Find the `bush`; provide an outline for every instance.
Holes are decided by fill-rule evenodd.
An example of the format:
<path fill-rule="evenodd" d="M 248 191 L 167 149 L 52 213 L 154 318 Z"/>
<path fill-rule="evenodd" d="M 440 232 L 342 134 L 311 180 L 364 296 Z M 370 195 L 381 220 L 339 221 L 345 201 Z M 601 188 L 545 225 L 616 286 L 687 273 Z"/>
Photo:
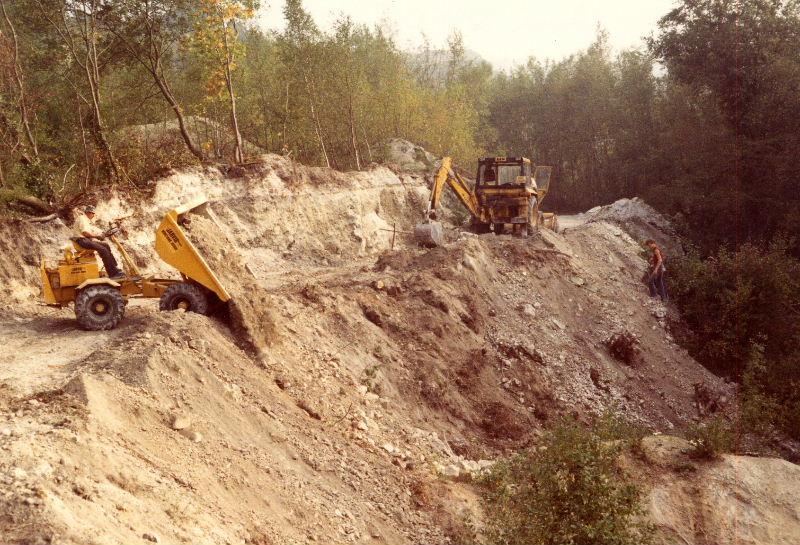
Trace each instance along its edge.
<path fill-rule="evenodd" d="M 742 421 L 748 431 L 764 436 L 773 426 L 792 437 L 800 439 L 800 359 L 796 356 L 788 356 L 776 362 L 770 362 L 766 360 L 762 346 L 755 344 L 752 349 L 750 358 L 742 383 Z"/>
<path fill-rule="evenodd" d="M 485 536 L 488 543 L 497 544 L 576 545 L 603 544 L 624 545 L 645 544 L 651 542 L 652 528 L 643 522 L 639 488 L 627 482 L 615 463 L 624 441 L 613 440 L 604 432 L 615 427 L 602 425 L 589 430 L 574 422 L 561 424 L 545 436 L 542 445 L 495 465 L 491 473 L 483 480 L 487 519 Z"/>
<path fill-rule="evenodd" d="M 705 424 L 701 425 L 693 426 L 690 431 L 689 438 L 692 448 L 690 455 L 695 458 L 711 460 L 718 459 L 722 453 L 730 452 L 733 446 L 733 436 L 727 423 L 721 418 L 717 417 Z"/>
<path fill-rule="evenodd" d="M 630 332 L 624 331 L 612 335 L 603 342 L 610 355 L 616 359 L 628 365 L 635 366 L 640 362 L 641 356 L 638 339 Z"/>
<path fill-rule="evenodd" d="M 686 346 L 696 359 L 714 372 L 734 378 L 743 384 L 743 421 L 751 430 L 762 431 L 772 424 L 795 439 L 800 439 L 800 326 L 797 294 L 800 290 L 800 261 L 789 253 L 790 242 L 778 239 L 764 248 L 747 242 L 734 251 L 723 249 L 713 256 L 703 260 L 695 253 L 675 262 L 671 270 L 674 276 L 672 291 L 683 318 L 693 333 Z"/>
<path fill-rule="evenodd" d="M 683 318 L 695 334 L 688 347 L 699 361 L 716 372 L 740 379 L 746 369 L 754 342 L 762 344 L 766 359 L 772 360 L 795 352 L 800 346 L 800 322 L 797 318 L 797 294 L 800 290 L 800 261 L 788 254 L 788 241 L 779 240 L 764 248 L 748 243 L 733 251 L 723 248 L 714 256 L 702 260 L 696 252 L 674 262 L 671 269 L 674 279 L 671 283 L 674 296 Z"/>

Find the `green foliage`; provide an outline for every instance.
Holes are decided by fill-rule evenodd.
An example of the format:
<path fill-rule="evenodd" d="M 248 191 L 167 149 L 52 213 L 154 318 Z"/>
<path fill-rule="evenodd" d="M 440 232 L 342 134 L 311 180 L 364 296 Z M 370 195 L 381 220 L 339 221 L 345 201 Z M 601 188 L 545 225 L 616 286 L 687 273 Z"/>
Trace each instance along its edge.
<path fill-rule="evenodd" d="M 765 436 L 774 427 L 796 439 L 800 439 L 800 358 L 795 354 L 789 354 L 775 360 L 765 358 L 764 349 L 761 345 L 754 345 L 742 383 L 742 420 L 748 431 Z"/>
<path fill-rule="evenodd" d="M 744 244 L 734 251 L 724 248 L 711 258 L 702 260 L 697 253 L 673 261 L 671 286 L 683 318 L 696 335 L 691 345 L 693 354 L 702 362 L 717 372 L 740 378 L 751 355 L 751 347 L 754 341 L 764 346 L 767 360 L 774 360 L 794 352 L 800 345 L 800 323 L 797 319 L 798 305 L 797 293 L 800 288 L 800 261 L 790 255 L 786 240 L 777 240 L 764 249 L 754 244 Z"/>
<path fill-rule="evenodd" d="M 769 422 L 795 438 L 800 438 L 800 361 L 797 354 L 800 347 L 800 322 L 797 318 L 799 309 L 797 294 L 800 289 L 800 261 L 788 253 L 789 242 L 778 239 L 765 248 L 745 243 L 734 251 L 724 248 L 715 255 L 704 260 L 695 253 L 674 262 L 671 268 L 673 294 L 684 319 L 692 331 L 688 348 L 699 361 L 716 372 L 741 380 L 743 384 L 743 418 L 750 431 L 764 431 Z"/>
<path fill-rule="evenodd" d="M 563 422 L 545 436 L 541 445 L 496 465 L 483 482 L 487 517 L 486 542 L 496 544 L 576 545 L 605 544 L 624 545 L 645 544 L 651 542 L 652 528 L 643 522 L 639 488 L 628 482 L 615 463 L 623 443 L 610 439 L 608 432 L 617 428 L 607 422 L 591 430 L 573 422 Z"/>
<path fill-rule="evenodd" d="M 702 459 L 713 460 L 719 458 L 721 454 L 732 451 L 733 445 L 733 435 L 728 424 L 721 417 L 717 417 L 712 420 L 704 424 L 694 426 L 690 429 L 689 440 L 692 447 L 690 455 L 696 458 Z"/>

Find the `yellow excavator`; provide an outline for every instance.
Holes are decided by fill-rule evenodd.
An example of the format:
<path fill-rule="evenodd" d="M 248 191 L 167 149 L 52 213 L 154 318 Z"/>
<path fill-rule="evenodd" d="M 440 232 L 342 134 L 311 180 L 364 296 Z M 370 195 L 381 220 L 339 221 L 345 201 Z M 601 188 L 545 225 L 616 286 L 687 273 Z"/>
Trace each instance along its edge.
<path fill-rule="evenodd" d="M 533 166 L 529 158 L 521 157 L 486 157 L 478 159 L 478 169 L 474 184 L 469 183 L 455 170 L 451 157 L 445 157 L 435 177 L 425 221 L 415 227 L 415 237 L 420 244 L 427 246 L 437 246 L 443 243 L 443 229 L 436 217 L 445 185 L 449 185 L 459 200 L 471 214 L 471 228 L 478 233 L 487 233 L 493 231 L 497 234 L 503 234 L 506 230 L 524 236 L 532 235 L 542 227 L 557 230 L 557 216 L 552 213 L 544 213 L 540 210 L 541 204 L 549 190 L 552 166 Z"/>
<path fill-rule="evenodd" d="M 113 329 L 121 322 L 129 297 L 160 298 L 160 310 L 183 310 L 206 314 L 215 302 L 227 302 L 232 298 L 180 226 L 186 223 L 185 214 L 204 205 L 206 201 L 198 201 L 191 204 L 168 211 L 156 231 L 155 250 L 164 261 L 178 270 L 181 279 L 164 279 L 151 276 L 143 277 L 135 263 L 118 239 L 119 226 L 113 227 L 103 234 L 115 247 L 122 258 L 125 277 L 121 279 L 111 279 L 101 269 L 94 251 L 85 249 L 73 242 L 65 247 L 63 257 L 56 263 L 41 262 L 40 269 L 44 299 L 47 304 L 61 307 L 73 302 L 78 323 L 83 329 L 96 331 Z"/>

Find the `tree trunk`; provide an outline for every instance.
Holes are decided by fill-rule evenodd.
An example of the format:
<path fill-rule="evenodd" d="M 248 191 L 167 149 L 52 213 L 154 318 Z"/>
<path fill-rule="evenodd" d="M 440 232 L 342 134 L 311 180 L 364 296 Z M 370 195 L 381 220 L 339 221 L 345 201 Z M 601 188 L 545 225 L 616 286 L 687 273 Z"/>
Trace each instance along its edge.
<path fill-rule="evenodd" d="M 349 75 L 347 75 L 348 101 L 349 124 L 351 145 L 354 156 L 356 167 L 357 170 L 361 170 L 361 165 L 358 147 L 356 132 L 353 101 L 353 92 L 351 87 Z"/>
<path fill-rule="evenodd" d="M 3 189 L 0 192 L 0 198 L 7 201 L 20 203 L 36 211 L 45 214 L 49 214 L 55 210 L 52 206 L 38 198 L 30 195 L 21 195 L 13 190 Z"/>
<path fill-rule="evenodd" d="M 37 142 L 30 122 L 25 91 L 24 78 L 19 58 L 19 43 L 15 28 L 6 10 L 5 0 L 0 0 L 0 6 L 3 16 L 12 36 L 13 54 L 12 70 L 15 82 L 17 86 L 19 97 L 19 108 L 20 116 L 26 138 L 33 154 L 34 159 L 38 159 L 39 155 Z"/>
<path fill-rule="evenodd" d="M 163 95 L 176 115 L 181 135 L 189 151 L 201 162 L 206 160 L 205 154 L 194 142 L 188 130 L 182 110 L 182 108 L 173 94 L 164 75 L 157 72 L 158 68 L 150 70 L 151 74 Z"/>
<path fill-rule="evenodd" d="M 310 99 L 310 107 L 316 135 L 318 139 L 323 156 L 327 167 L 331 169 L 331 164 L 325 145 L 320 122 L 316 111 L 315 102 L 315 92 L 313 86 L 310 84 L 308 76 L 304 73 L 304 78 Z"/>
<path fill-rule="evenodd" d="M 243 143 L 238 123 L 235 94 L 233 87 L 231 68 L 233 60 L 228 37 L 228 28 L 224 21 L 222 27 L 223 31 L 225 52 L 226 57 L 225 68 L 226 85 L 229 94 L 231 123 L 235 139 L 235 161 L 240 164 L 244 162 Z"/>
<path fill-rule="evenodd" d="M 286 94 L 283 124 L 282 149 L 287 148 L 287 125 L 289 117 L 290 97 L 289 98 L 290 85 L 288 81 L 286 84 Z"/>
<path fill-rule="evenodd" d="M 366 132 L 364 125 L 362 123 L 362 132 L 364 140 L 368 153 L 370 162 L 373 163 L 374 161 L 373 155 L 371 149 L 371 148 Z"/>

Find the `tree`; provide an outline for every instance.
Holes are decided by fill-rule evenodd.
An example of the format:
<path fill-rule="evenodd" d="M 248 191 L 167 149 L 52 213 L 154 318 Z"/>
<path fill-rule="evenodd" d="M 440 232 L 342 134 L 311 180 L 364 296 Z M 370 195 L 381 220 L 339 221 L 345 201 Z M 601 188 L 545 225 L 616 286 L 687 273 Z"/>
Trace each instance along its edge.
<path fill-rule="evenodd" d="M 193 39 L 195 46 L 207 57 L 209 64 L 209 90 L 219 92 L 218 86 L 224 88 L 229 102 L 231 128 L 235 142 L 234 160 L 238 163 L 244 162 L 244 151 L 237 110 L 237 98 L 234 88 L 233 75 L 236 69 L 237 58 L 245 53 L 238 39 L 237 25 L 252 18 L 259 5 L 259 0 L 198 0 L 195 14 L 196 20 Z"/>
<path fill-rule="evenodd" d="M 174 50 L 191 28 L 189 16 L 191 0 L 156 1 L 152 0 L 120 0 L 115 8 L 113 18 L 109 17 L 104 20 L 104 27 L 121 41 L 128 52 L 152 77 L 159 90 L 175 114 L 181 135 L 189 151 L 202 162 L 206 159 L 205 155 L 189 133 L 182 107 L 173 90 L 166 72 L 165 64 L 173 60 Z"/>
<path fill-rule="evenodd" d="M 102 30 L 102 20 L 109 12 L 111 5 L 107 0 L 36 0 L 40 15 L 51 25 L 70 54 L 71 62 L 75 64 L 82 75 L 88 91 L 88 96 L 82 87 L 68 75 L 65 76 L 81 101 L 89 107 L 92 115 L 92 133 L 99 148 L 105 156 L 107 172 L 112 179 L 117 179 L 122 173 L 107 138 L 103 112 L 103 100 L 101 90 L 103 73 L 111 61 L 115 52 L 113 40 Z"/>
<path fill-rule="evenodd" d="M 327 167 L 331 168 L 331 162 L 325 142 L 325 133 L 321 121 L 318 103 L 318 89 L 316 78 L 320 47 L 318 43 L 321 35 L 311 16 L 303 9 L 302 0 L 287 0 L 283 13 L 287 23 L 286 29 L 281 37 L 282 57 L 285 63 L 291 67 L 291 71 L 300 74 L 305 92 L 314 130 L 322 156 Z"/>
<path fill-rule="evenodd" d="M 3 21 L 11 37 L 10 41 L 11 57 L 10 64 L 14 82 L 16 86 L 17 96 L 17 105 L 21 124 L 24 130 L 24 134 L 32 157 L 29 157 L 27 153 L 23 152 L 24 159 L 28 163 L 38 160 L 39 152 L 36 138 L 32 127 L 32 123 L 26 91 L 25 79 L 20 59 L 20 45 L 17 33 L 6 6 L 6 0 L 0 0 L 0 10 L 2 13 Z M 3 39 L 3 33 L 0 29 L 0 39 Z"/>

